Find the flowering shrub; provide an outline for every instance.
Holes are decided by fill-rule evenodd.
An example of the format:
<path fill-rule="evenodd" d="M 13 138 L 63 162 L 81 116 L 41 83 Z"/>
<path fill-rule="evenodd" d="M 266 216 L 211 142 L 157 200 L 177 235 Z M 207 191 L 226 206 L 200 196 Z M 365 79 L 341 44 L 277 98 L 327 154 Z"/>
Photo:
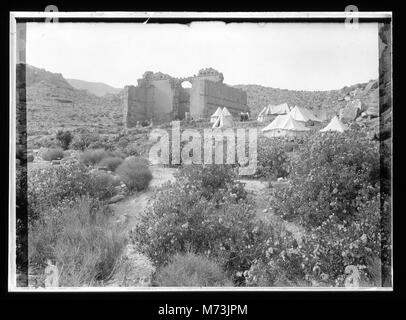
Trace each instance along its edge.
<path fill-rule="evenodd" d="M 226 274 L 222 271 L 221 267 L 215 262 L 203 256 L 201 256 L 191 253 L 185 254 L 176 254 L 167 265 L 158 270 L 156 278 L 156 284 L 159 286 L 181 286 L 185 287 L 190 286 L 195 287 L 208 286 L 212 287 L 221 286 L 232 286 L 232 282 L 228 279 Z"/>
<path fill-rule="evenodd" d="M 365 281 L 375 281 L 371 268 L 371 263 L 375 258 L 379 258 L 381 247 L 381 239 L 379 230 L 380 224 L 380 210 L 379 199 L 376 198 L 365 204 L 360 204 L 361 208 L 351 222 L 341 219 L 335 215 L 330 215 L 320 226 L 311 229 L 302 250 L 304 258 L 304 268 L 312 282 L 323 282 L 336 286 L 343 286 L 345 278 L 345 267 L 349 265 L 355 265 L 361 272 Z"/>
<path fill-rule="evenodd" d="M 149 168 L 148 169 L 148 164 L 145 160 L 136 158 L 129 158 L 124 161 L 116 170 L 116 172 L 124 183 L 125 183 L 129 190 L 133 190 L 140 191 L 145 189 L 148 187 L 149 183 L 152 179 L 152 174 Z"/>
<path fill-rule="evenodd" d="M 236 194 L 236 201 L 247 198 L 247 194 L 242 183 L 236 180 L 237 176 L 235 171 L 231 165 L 221 165 L 213 164 L 211 165 L 185 165 L 175 176 L 178 181 L 182 184 L 189 185 L 200 190 L 202 195 L 205 199 L 210 200 L 213 198 L 217 201 L 227 193 Z"/>
<path fill-rule="evenodd" d="M 246 285 L 263 286 L 275 285 L 280 286 L 287 285 L 324 286 L 344 286 L 346 276 L 345 271 L 347 266 L 354 266 L 360 271 L 361 279 L 361 285 L 366 286 L 375 285 L 380 287 L 380 266 L 376 267 L 376 260 L 380 261 L 381 242 L 379 229 L 380 211 L 378 197 L 362 207 L 353 222 L 343 221 L 335 215 L 330 215 L 320 226 L 311 228 L 306 234 L 301 244 L 295 244 L 290 238 L 284 238 L 278 243 L 279 249 L 271 245 L 265 255 L 261 255 L 246 274 Z M 281 242 L 283 250 L 280 249 Z"/>
<path fill-rule="evenodd" d="M 300 266 L 305 275 L 305 280 L 315 285 L 340 286 L 344 284 L 346 266 L 353 265 L 359 269 L 364 281 L 369 282 L 375 282 L 373 274 L 373 261 L 380 256 L 381 235 L 380 230 L 380 202 L 381 198 L 379 182 L 379 157 L 377 144 L 371 141 L 359 132 L 350 131 L 343 134 L 329 133 L 324 135 L 316 134 L 306 141 L 300 149 L 297 158 L 292 161 L 289 186 L 275 191 L 275 195 L 272 204 L 276 212 L 288 219 L 296 219 L 307 230 L 302 244 L 298 248 L 298 253 L 301 257 Z"/>
<path fill-rule="evenodd" d="M 49 161 L 61 159 L 65 156 L 64 155 L 63 150 L 59 148 L 54 148 L 52 149 L 48 149 L 43 151 L 41 156 L 44 160 Z"/>
<path fill-rule="evenodd" d="M 289 158 L 287 154 L 286 149 L 290 149 L 285 146 L 285 140 L 282 138 L 278 139 L 278 138 L 270 140 L 269 138 L 264 138 L 258 140 L 257 151 L 257 166 L 256 177 L 262 177 L 271 178 L 286 177 L 289 172 Z"/>
<path fill-rule="evenodd" d="M 298 217 L 305 226 L 319 226 L 329 215 L 334 214 L 342 220 L 346 219 L 350 220 L 357 210 L 358 204 L 356 199 L 362 195 L 364 203 L 375 196 L 379 189 L 379 156 L 377 144 L 356 132 L 348 132 L 343 134 L 337 133 L 329 133 L 325 135 L 316 134 L 305 142 L 300 149 L 297 157 L 293 158 L 290 171 L 290 186 L 276 191 L 273 206 L 279 214 L 286 218 Z M 367 193 L 361 193 L 367 189 Z"/>
<path fill-rule="evenodd" d="M 156 195 L 152 205 L 142 216 L 138 225 L 132 232 L 131 237 L 135 243 L 139 244 L 145 254 L 158 266 L 166 264 L 175 253 L 185 253 L 191 251 L 217 261 L 233 278 L 236 283 L 241 283 L 241 277 L 236 274 L 249 268 L 252 261 L 256 256 L 267 230 L 263 224 L 256 220 L 256 215 L 252 204 L 239 187 L 240 185 L 230 177 L 232 171 L 226 168 L 202 167 L 194 167 L 190 166 L 181 170 L 178 181 L 163 186 Z M 216 172 L 223 172 L 223 179 L 219 179 L 220 175 L 213 174 Z M 211 175 L 215 179 L 208 181 L 204 180 Z"/>

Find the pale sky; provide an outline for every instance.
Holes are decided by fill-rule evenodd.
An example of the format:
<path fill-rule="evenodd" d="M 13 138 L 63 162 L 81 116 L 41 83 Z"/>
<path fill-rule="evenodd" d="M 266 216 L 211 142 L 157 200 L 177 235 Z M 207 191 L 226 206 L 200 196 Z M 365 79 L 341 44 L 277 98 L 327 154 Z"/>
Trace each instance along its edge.
<path fill-rule="evenodd" d="M 224 82 L 231 85 L 242 84 L 255 84 L 283 89 L 306 90 L 330 90 L 378 78 L 378 34 L 376 23 L 362 23 L 357 30 L 346 29 L 343 23 L 242 23 L 202 22 L 189 25 L 173 24 L 108 23 L 28 23 L 27 30 L 26 58 L 28 64 L 53 72 L 62 73 L 64 77 L 96 82 L 102 82 L 118 88 L 131 84 L 135 84 L 145 71 L 163 72 L 175 77 L 184 77 L 196 74 L 201 68 L 212 67 L 224 73 Z"/>

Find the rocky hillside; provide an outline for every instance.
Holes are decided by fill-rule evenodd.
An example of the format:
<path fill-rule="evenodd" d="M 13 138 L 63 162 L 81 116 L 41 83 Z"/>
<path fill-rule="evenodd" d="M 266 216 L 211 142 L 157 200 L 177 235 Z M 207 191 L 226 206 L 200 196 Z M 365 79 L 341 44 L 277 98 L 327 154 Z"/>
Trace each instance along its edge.
<path fill-rule="evenodd" d="M 81 90 L 85 90 L 90 93 L 100 97 L 106 96 L 104 95 L 108 94 L 117 94 L 123 89 L 115 88 L 113 87 L 104 83 L 95 82 L 91 82 L 75 79 L 66 79 L 69 84 L 74 88 Z"/>
<path fill-rule="evenodd" d="M 269 104 L 276 104 L 287 103 L 290 107 L 299 106 L 305 107 L 316 112 L 320 110 L 325 110 L 328 117 L 331 118 L 332 115 L 337 114 L 339 110 L 347 105 L 348 100 L 359 99 L 368 106 L 378 104 L 378 85 L 376 80 L 372 80 L 367 83 L 353 85 L 349 87 L 345 87 L 340 90 L 322 91 L 297 91 L 293 90 L 269 88 L 258 85 L 239 85 L 233 86 L 247 92 L 248 100 L 248 105 L 251 111 L 251 115 L 255 117 L 263 108 Z"/>
<path fill-rule="evenodd" d="M 26 71 L 27 87 L 27 127 L 29 135 L 41 134 L 41 132 L 62 128 L 95 127 L 102 130 L 116 129 L 122 125 L 121 91 L 117 93 L 107 93 L 101 96 L 88 92 L 90 89 L 82 90 L 77 88 L 78 84 L 72 85 L 72 80 L 65 79 L 62 75 L 27 65 Z M 253 118 L 268 104 L 278 104 L 286 102 L 291 107 L 296 105 L 306 107 L 313 111 L 316 115 L 324 113 L 328 120 L 353 101 L 359 99 L 365 107 L 364 110 L 378 110 L 378 84 L 375 79 L 367 83 L 353 85 L 349 87 L 345 87 L 340 90 L 324 91 L 297 91 L 271 88 L 258 85 L 240 85 L 234 86 L 246 91 L 248 95 L 248 104 Z"/>
<path fill-rule="evenodd" d="M 51 128 L 91 126 L 116 126 L 121 123 L 122 119 L 121 106 L 121 100 L 119 95 L 110 94 L 100 97 L 90 93 L 85 90 L 79 90 L 75 88 L 60 74 L 48 72 L 46 70 L 27 65 L 26 70 L 27 120 L 28 125 L 27 128 L 29 134 L 35 134 L 36 131 L 43 131 Z"/>

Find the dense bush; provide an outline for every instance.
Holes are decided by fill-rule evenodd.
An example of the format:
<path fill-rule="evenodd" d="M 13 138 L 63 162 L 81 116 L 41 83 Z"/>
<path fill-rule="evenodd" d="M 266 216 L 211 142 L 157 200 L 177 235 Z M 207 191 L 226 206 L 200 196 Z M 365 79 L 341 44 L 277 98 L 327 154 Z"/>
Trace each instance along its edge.
<path fill-rule="evenodd" d="M 79 196 L 86 195 L 90 195 L 98 199 L 104 199 L 113 194 L 116 183 L 113 179 L 102 174 L 94 175 L 90 174 L 86 167 L 79 163 L 72 163 L 56 166 L 51 166 L 34 170 L 30 174 L 28 181 L 28 213 L 30 219 L 35 219 L 44 210 L 51 207 L 57 207 L 62 201 L 71 201 Z"/>
<path fill-rule="evenodd" d="M 276 213 L 288 219 L 295 219 L 307 230 L 303 242 L 298 253 L 302 256 L 301 268 L 306 275 L 306 280 L 317 285 L 331 285 L 338 286 L 343 285 L 345 276 L 345 266 L 354 265 L 359 269 L 364 281 L 375 282 L 373 274 L 373 263 L 380 255 L 380 202 L 381 198 L 379 182 L 380 178 L 378 145 L 359 132 L 351 131 L 342 134 L 337 133 L 317 134 L 308 139 L 300 148 L 298 156 L 292 161 L 289 186 L 276 190 L 271 204 Z"/>
<path fill-rule="evenodd" d="M 256 215 L 252 204 L 240 190 L 237 182 L 229 178 L 227 174 L 222 175 L 223 179 L 218 180 L 219 176 L 213 173 L 227 169 L 221 168 L 196 166 L 182 169 L 177 181 L 164 186 L 156 195 L 151 207 L 144 212 L 138 225 L 132 232 L 132 239 L 139 244 L 145 254 L 158 266 L 165 265 L 175 253 L 185 253 L 191 251 L 219 262 L 224 269 L 233 279 L 237 283 L 242 282 L 237 273 L 248 269 L 262 247 L 261 245 L 268 232 L 267 227 L 256 219 Z M 206 177 L 212 177 L 213 181 L 206 181 L 203 173 L 207 173 Z M 214 186 L 220 186 L 216 190 Z"/>
<path fill-rule="evenodd" d="M 70 131 L 67 131 L 59 130 L 56 135 L 56 138 L 63 149 L 64 150 L 68 149 L 73 137 Z"/>
<path fill-rule="evenodd" d="M 64 155 L 63 150 L 59 148 L 56 148 L 52 149 L 47 149 L 42 152 L 42 155 L 41 155 L 44 160 L 49 161 L 61 159 L 65 156 Z"/>
<path fill-rule="evenodd" d="M 336 215 L 331 215 L 321 226 L 310 228 L 304 236 L 303 241 L 299 246 L 284 238 L 282 240 L 284 250 L 275 250 L 274 246 L 270 246 L 270 251 L 266 255 L 259 256 L 257 260 L 246 274 L 246 285 L 261 286 L 275 285 L 280 286 L 295 286 L 299 285 L 310 286 L 343 286 L 346 277 L 345 270 L 347 266 L 353 266 L 357 268 L 361 276 L 360 286 L 381 286 L 381 272 L 380 265 L 377 266 L 377 261 L 380 261 L 381 239 L 379 230 L 380 226 L 380 210 L 378 197 L 360 209 L 352 223 L 340 220 Z"/>
<path fill-rule="evenodd" d="M 109 154 L 106 150 L 102 149 L 86 149 L 80 156 L 80 161 L 86 165 L 94 165 L 98 164 L 101 160 L 109 156 Z"/>
<path fill-rule="evenodd" d="M 116 194 L 116 190 L 115 187 L 119 185 L 120 181 L 110 174 L 103 172 L 95 172 L 90 177 L 90 185 L 88 190 L 88 194 L 93 197 L 102 200 L 108 199 Z"/>
<path fill-rule="evenodd" d="M 237 178 L 236 172 L 231 165 L 221 165 L 214 164 L 210 165 L 185 165 L 175 176 L 179 183 L 193 187 L 201 191 L 201 194 L 205 199 L 210 200 L 213 198 L 217 201 L 221 199 L 226 194 L 234 194 L 236 197 L 236 201 L 247 198 L 247 194 L 242 183 L 236 180 Z"/>
<path fill-rule="evenodd" d="M 95 143 L 100 140 L 100 136 L 96 133 L 85 131 L 86 132 L 76 133 L 74 136 L 71 143 L 71 148 L 77 150 L 79 150 L 83 151 L 89 147 L 92 143 Z"/>
<path fill-rule="evenodd" d="M 110 171 L 114 172 L 117 168 L 123 161 L 123 159 L 119 157 L 108 156 L 100 161 L 99 164 L 99 165 L 103 167 L 107 167 Z"/>
<path fill-rule="evenodd" d="M 358 210 L 359 204 L 356 200 L 364 190 L 368 190 L 367 194 L 362 194 L 364 204 L 374 197 L 379 190 L 379 153 L 377 143 L 371 141 L 357 132 L 348 132 L 343 134 L 337 133 L 331 133 L 324 135 L 316 134 L 302 145 L 296 158 L 292 160 L 290 179 L 290 185 L 286 188 L 280 189 L 276 191 L 273 205 L 278 213 L 287 218 L 298 217 L 305 226 L 318 226 L 332 214 L 336 214 L 341 220 L 350 219 Z"/>
<path fill-rule="evenodd" d="M 55 148 L 60 147 L 59 144 L 55 138 L 56 137 L 50 136 L 43 136 L 38 139 L 36 139 L 32 141 L 27 142 L 27 144 L 32 144 L 32 148 L 42 148 L 40 147 L 49 148 Z"/>
<path fill-rule="evenodd" d="M 232 286 L 232 282 L 230 281 L 217 263 L 203 256 L 201 256 L 191 253 L 185 254 L 176 254 L 167 265 L 158 270 L 156 278 L 156 285 L 167 287 L 173 286 L 191 287 L 203 287 Z"/>
<path fill-rule="evenodd" d="M 292 150 L 294 147 L 282 138 L 277 138 L 271 139 L 267 138 L 263 138 L 259 139 L 257 147 L 257 169 L 256 176 L 259 177 L 271 178 L 286 177 L 289 172 L 289 158 L 286 150 Z"/>
<path fill-rule="evenodd" d="M 98 280 L 108 280 L 115 268 L 125 242 L 125 237 L 109 223 L 110 214 L 107 208 L 96 201 L 85 197 L 68 204 L 62 204 L 58 209 L 50 208 L 45 209 L 38 219 L 30 223 L 29 238 L 29 257 L 31 266 L 42 268 L 47 258 L 56 262 L 60 272 L 59 276 L 60 286 L 94 286 Z"/>
<path fill-rule="evenodd" d="M 116 170 L 116 172 L 124 183 L 125 183 L 129 190 L 133 190 L 140 191 L 145 189 L 148 187 L 149 183 L 152 179 L 152 174 L 149 168 L 146 160 L 137 158 L 127 158 Z"/>

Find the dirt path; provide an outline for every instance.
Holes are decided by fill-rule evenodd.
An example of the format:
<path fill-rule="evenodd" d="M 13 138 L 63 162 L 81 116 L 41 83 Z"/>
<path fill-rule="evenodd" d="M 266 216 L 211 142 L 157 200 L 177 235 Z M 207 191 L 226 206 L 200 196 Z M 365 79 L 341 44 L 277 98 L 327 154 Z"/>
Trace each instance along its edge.
<path fill-rule="evenodd" d="M 124 229 L 128 231 L 138 222 L 141 213 L 145 210 L 154 194 L 159 187 L 166 182 L 175 180 L 174 175 L 177 169 L 171 168 L 167 168 L 155 166 L 150 166 L 153 176 L 148 189 L 146 190 L 132 195 L 119 202 L 109 205 L 113 209 L 115 222 L 123 226 Z"/>

